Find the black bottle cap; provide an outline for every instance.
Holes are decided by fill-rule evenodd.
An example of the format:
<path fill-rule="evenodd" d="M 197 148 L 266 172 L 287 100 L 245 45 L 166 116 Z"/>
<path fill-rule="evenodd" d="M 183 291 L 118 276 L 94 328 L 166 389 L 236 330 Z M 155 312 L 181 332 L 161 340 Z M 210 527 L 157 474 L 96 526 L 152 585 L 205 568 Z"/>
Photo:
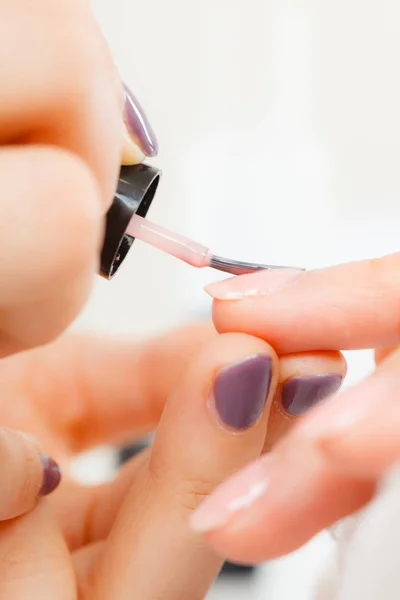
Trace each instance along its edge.
<path fill-rule="evenodd" d="M 100 275 L 109 280 L 114 276 L 125 258 L 135 239 L 125 233 L 132 217 L 136 213 L 142 217 L 145 217 L 156 193 L 161 175 L 161 171 L 151 166 L 143 165 L 125 166 L 121 168 L 118 186 L 113 202 L 106 216 L 106 227 L 100 263 Z"/>

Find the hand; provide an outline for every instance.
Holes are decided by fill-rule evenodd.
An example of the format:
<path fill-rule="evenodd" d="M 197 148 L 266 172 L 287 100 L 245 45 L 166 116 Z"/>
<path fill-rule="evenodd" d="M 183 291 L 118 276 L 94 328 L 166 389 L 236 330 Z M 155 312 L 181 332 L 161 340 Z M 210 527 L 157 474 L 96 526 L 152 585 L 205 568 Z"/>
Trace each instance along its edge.
<path fill-rule="evenodd" d="M 211 326 L 199 325 L 172 332 L 158 339 L 141 344 L 80 336 L 67 336 L 50 345 L 13 356 L 0 362 L 0 422 L 7 427 L 28 432 L 40 440 L 40 448 L 32 442 L 18 453 L 3 442 L 9 438 L 0 433 L 0 454 L 2 465 L 8 465 L 9 483 L 0 490 L 0 598 L 53 598 L 57 588 L 57 598 L 76 600 L 76 587 L 81 599 L 131 598 L 132 588 L 140 599 L 160 597 L 173 600 L 203 598 L 221 566 L 221 559 L 188 530 L 189 516 L 205 496 L 227 477 L 259 456 L 265 446 L 268 421 L 270 438 L 276 438 L 296 420 L 281 409 L 282 386 L 299 379 L 299 374 L 319 371 L 344 375 L 345 363 L 338 353 L 281 357 L 279 362 L 272 348 L 262 340 L 242 334 L 217 335 Z M 46 454 L 56 458 L 66 473 L 72 455 L 101 443 L 110 443 L 146 434 L 157 429 L 153 446 L 129 463 L 114 482 L 92 488 L 79 486 L 66 476 L 58 489 L 46 501 L 42 498 L 43 472 L 40 459 Z M 54 483 L 45 471 L 46 493 L 53 490 Z M 10 429 L 6 433 L 20 439 L 20 434 Z"/>
<path fill-rule="evenodd" d="M 102 237 L 103 216 L 112 200 L 121 161 L 132 164 L 156 153 L 157 143 L 144 115 L 130 92 L 124 91 L 106 45 L 92 17 L 88 2 L 80 0 L 37 0 L 7 0 L 0 4 L 0 33 L 3 50 L 0 59 L 1 98 L 0 103 L 0 357 L 52 340 L 73 320 L 86 300 L 97 268 Z"/>
<path fill-rule="evenodd" d="M 30 446 L 28 463 L 24 454 L 1 453 L 2 465 L 7 465 L 14 458 L 11 484 L 0 492 L 0 505 L 6 501 L 8 513 L 2 509 L 0 528 L 0 600 L 38 599 L 83 600 L 131 599 L 133 591 L 139 599 L 187 600 L 203 598 L 221 566 L 221 559 L 188 528 L 189 515 L 215 486 L 259 455 L 264 445 L 270 408 L 284 379 L 298 373 L 299 367 L 294 357 L 282 357 L 280 363 L 271 347 L 262 340 L 242 334 L 217 335 L 212 326 L 200 325 L 185 328 L 142 344 L 81 336 L 67 336 L 45 347 L 16 355 L 0 362 L 0 422 L 10 428 L 27 431 L 41 441 L 41 448 Z M 98 444 L 127 439 L 153 431 L 157 427 L 154 445 L 127 464 L 115 481 L 91 489 L 80 486 L 67 476 L 69 461 L 74 454 Z M 64 479 L 58 489 L 46 499 L 37 497 L 41 485 L 39 456 L 44 452 L 58 460 L 64 471 Z M 317 364 L 324 370 L 343 370 L 343 362 L 334 356 Z M 24 498 L 24 504 L 11 503 L 10 490 L 13 498 Z M 3 520 L 32 509 L 15 520 Z M 26 479 L 16 477 L 22 469 Z"/>
<path fill-rule="evenodd" d="M 3 474 L 0 495 L 0 598 L 63 599 L 90 598 L 131 598 L 133 587 L 140 600 L 161 596 L 166 599 L 203 597 L 222 561 L 187 529 L 188 514 L 216 484 L 260 454 L 265 443 L 267 421 L 271 411 L 269 444 L 291 425 L 304 405 L 287 401 L 292 417 L 280 405 L 289 379 L 298 387 L 297 375 L 329 375 L 321 389 L 324 394 L 344 376 L 345 364 L 339 352 L 281 356 L 278 370 L 276 353 L 263 341 L 247 336 L 217 336 L 207 328 L 194 328 L 142 345 L 73 337 L 2 360 L 0 364 L 0 424 L 0 456 Z M 0 12 L 0 31 L 5 49 L 0 64 L 2 95 L 0 102 L 0 227 L 0 357 L 4 357 L 52 341 L 76 317 L 89 293 L 102 239 L 102 219 L 111 201 L 120 163 L 134 163 L 156 153 L 155 137 L 131 93 L 123 88 L 86 2 L 41 0 L 33 5 L 23 0 L 3 3 Z M 59 482 L 59 470 L 48 456 L 54 456 L 66 470 L 73 454 L 94 445 L 153 430 L 158 425 L 154 447 L 126 467 L 116 482 L 87 490 L 66 479 L 51 497 L 43 499 Z M 250 397 L 242 386 L 243 376 L 254 383 Z M 18 431 L 33 433 L 38 443 Z M 171 578 L 179 567 L 179 577 Z"/>
<path fill-rule="evenodd" d="M 294 272 L 267 272 L 243 277 L 210 286 L 209 291 L 216 300 L 214 307 L 214 321 L 219 332 L 239 331 L 258 336 L 272 344 L 279 352 L 287 353 L 320 349 L 356 349 L 376 347 L 376 371 L 363 382 L 315 408 L 276 446 L 275 450 L 226 483 L 200 507 L 193 517 L 193 528 L 206 534 L 213 547 L 222 554 L 235 560 L 255 562 L 272 558 L 296 549 L 319 531 L 358 509 L 370 500 L 382 475 L 400 456 L 400 405 L 398 401 L 400 377 L 399 322 L 398 311 L 400 299 L 400 254 L 363 262 L 301 274 Z"/>

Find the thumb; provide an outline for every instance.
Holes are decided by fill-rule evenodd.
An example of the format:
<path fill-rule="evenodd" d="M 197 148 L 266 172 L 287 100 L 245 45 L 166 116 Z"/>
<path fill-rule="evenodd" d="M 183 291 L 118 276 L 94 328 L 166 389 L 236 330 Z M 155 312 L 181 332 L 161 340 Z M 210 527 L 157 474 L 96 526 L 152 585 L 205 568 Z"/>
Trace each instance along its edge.
<path fill-rule="evenodd" d="M 60 483 L 61 475 L 59 467 L 55 461 L 42 452 L 41 448 L 36 440 L 27 434 L 5 428 L 0 428 L 0 465 L 2 477 L 0 489 L 0 520 L 6 520 L 14 518 L 28 512 L 35 504 L 38 498 L 50 494 Z"/>

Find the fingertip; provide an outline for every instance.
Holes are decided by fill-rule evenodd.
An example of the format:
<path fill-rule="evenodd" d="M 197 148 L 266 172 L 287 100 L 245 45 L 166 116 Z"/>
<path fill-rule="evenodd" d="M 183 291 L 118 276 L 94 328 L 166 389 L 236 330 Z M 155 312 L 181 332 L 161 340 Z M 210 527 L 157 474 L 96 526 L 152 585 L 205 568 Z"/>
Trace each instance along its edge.
<path fill-rule="evenodd" d="M 215 329 L 220 334 L 224 334 L 233 331 L 239 333 L 243 332 L 252 335 L 251 331 L 246 332 L 240 317 L 240 308 L 239 303 L 234 301 L 230 302 L 225 302 L 214 298 L 212 305 L 212 318 Z"/>
<path fill-rule="evenodd" d="M 61 477 L 60 470 L 55 461 L 43 453 L 40 443 L 29 434 L 3 427 L 0 431 L 0 463 L 2 467 L 2 483 L 0 493 L 0 520 L 7 520 L 25 514 L 34 506 L 40 496 L 49 494 L 58 486 Z"/>
<path fill-rule="evenodd" d="M 0 329 L 4 346 L 0 351 L 3 356 L 8 349 L 12 352 L 48 342 L 61 333 L 75 318 L 88 298 L 98 264 L 102 232 L 101 200 L 97 183 L 91 171 L 80 158 L 67 151 L 43 146 L 34 146 L 27 148 L 21 147 L 3 150 L 0 162 L 0 183 L 5 196 L 4 213 L 13 225 L 11 229 L 4 223 L 0 238 L 0 249 L 3 259 L 0 269 L 0 299 L 2 306 Z M 25 165 L 23 178 L 18 177 L 21 163 Z"/>
<path fill-rule="evenodd" d="M 206 369 L 207 364 L 213 383 L 214 394 L 217 390 L 227 392 L 229 398 L 233 391 L 238 391 L 241 385 L 245 393 L 247 392 L 251 395 L 251 387 L 255 393 L 257 387 L 260 398 L 264 389 L 265 393 L 264 402 L 269 406 L 279 381 L 279 360 L 273 348 L 265 341 L 250 335 L 238 332 L 227 332 L 219 335 L 207 343 L 198 357 L 199 362 L 203 362 Z"/>
<path fill-rule="evenodd" d="M 290 455 L 283 450 L 269 454 L 240 472 L 225 483 L 193 514 L 191 525 L 195 531 L 206 538 L 216 552 L 236 562 L 254 564 L 267 560 L 271 560 L 298 549 L 320 531 L 361 507 L 372 497 L 375 487 L 373 482 L 344 476 L 331 469 L 307 446 L 296 446 L 291 445 Z"/>
<path fill-rule="evenodd" d="M 242 301 L 251 298 L 269 295 L 277 292 L 294 284 L 304 273 L 304 270 L 288 268 L 286 269 L 271 269 L 261 270 L 251 273 L 229 278 L 209 284 L 203 289 L 214 299 L 224 301 Z"/>
<path fill-rule="evenodd" d="M 152 467 L 155 472 L 159 471 L 158 463 L 165 469 L 166 463 L 181 473 L 182 479 L 213 481 L 218 483 L 234 470 L 241 468 L 260 454 L 263 446 L 270 407 L 279 376 L 278 360 L 273 350 L 266 342 L 244 334 L 230 333 L 214 337 L 204 344 L 183 375 L 166 405 L 160 426 L 157 431 L 152 454 Z M 187 449 L 183 454 L 181 448 Z"/>

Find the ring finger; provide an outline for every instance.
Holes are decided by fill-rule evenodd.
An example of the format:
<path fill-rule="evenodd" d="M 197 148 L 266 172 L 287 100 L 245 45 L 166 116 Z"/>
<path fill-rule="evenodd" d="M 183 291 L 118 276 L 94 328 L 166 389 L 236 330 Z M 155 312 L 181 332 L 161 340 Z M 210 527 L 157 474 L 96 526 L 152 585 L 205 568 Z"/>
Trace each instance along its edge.
<path fill-rule="evenodd" d="M 289 430 L 299 417 L 303 416 L 308 410 L 338 391 L 346 374 L 347 367 L 345 357 L 339 352 L 312 352 L 293 354 L 280 357 L 280 374 L 278 387 L 272 404 L 269 418 L 268 431 L 264 446 L 264 452 L 269 451 Z"/>

